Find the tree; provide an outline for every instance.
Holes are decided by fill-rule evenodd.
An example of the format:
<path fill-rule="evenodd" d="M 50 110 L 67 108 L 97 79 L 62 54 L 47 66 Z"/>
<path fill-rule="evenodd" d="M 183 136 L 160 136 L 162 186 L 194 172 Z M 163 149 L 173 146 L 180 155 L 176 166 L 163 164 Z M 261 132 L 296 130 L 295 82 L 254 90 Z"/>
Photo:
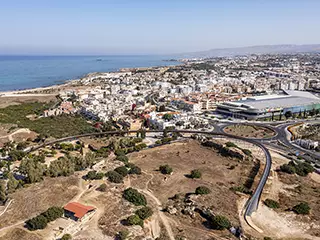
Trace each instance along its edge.
<path fill-rule="evenodd" d="M 173 170 L 168 164 L 164 165 L 161 165 L 159 168 L 160 172 L 163 174 L 170 174 L 174 171 Z"/>
<path fill-rule="evenodd" d="M 134 166 L 131 167 L 128 173 L 130 174 L 134 174 L 141 175 L 142 171 L 140 167 L 139 169 L 139 167 L 134 165 Z"/>
<path fill-rule="evenodd" d="M 153 212 L 151 208 L 146 206 L 147 207 L 143 207 L 137 210 L 136 210 L 135 214 L 139 216 L 140 218 L 144 220 L 152 216 Z"/>
<path fill-rule="evenodd" d="M 26 158 L 21 161 L 19 168 L 20 173 L 24 174 L 26 177 L 25 182 L 29 183 L 33 183 L 41 181 L 43 179 L 43 175 L 45 170 L 44 166 L 39 162 L 32 158 Z"/>
<path fill-rule="evenodd" d="M 29 229 L 27 230 L 34 231 L 39 229 L 43 229 L 46 228 L 47 224 L 48 223 L 47 218 L 42 215 L 40 215 L 35 217 L 31 219 L 30 219 L 25 222 L 26 226 Z"/>
<path fill-rule="evenodd" d="M 227 142 L 226 145 L 228 147 L 232 147 L 237 148 L 238 147 L 235 143 L 231 142 Z"/>
<path fill-rule="evenodd" d="M 128 163 L 129 160 L 127 156 L 125 155 L 118 155 L 116 158 L 116 160 L 126 163 Z"/>
<path fill-rule="evenodd" d="M 306 215 L 310 213 L 311 208 L 309 207 L 308 203 L 304 202 L 300 203 L 292 208 L 292 209 L 295 213 L 300 214 Z"/>
<path fill-rule="evenodd" d="M 286 113 L 284 114 L 286 118 L 287 119 L 292 117 L 293 115 L 291 111 L 286 111 L 288 112 L 284 112 Z"/>
<path fill-rule="evenodd" d="M 215 229 L 220 230 L 229 229 L 231 226 L 231 224 L 229 220 L 225 217 L 221 215 L 214 215 L 216 216 L 212 217 L 211 222 L 214 228 Z"/>
<path fill-rule="evenodd" d="M 113 170 L 118 173 L 124 177 L 127 176 L 128 172 L 128 169 L 124 166 L 119 166 L 121 167 L 117 167 L 117 168 Z"/>
<path fill-rule="evenodd" d="M 1 205 L 5 203 L 7 199 L 6 191 L 4 181 L 0 181 L 0 203 Z"/>
<path fill-rule="evenodd" d="M 147 201 L 144 195 L 140 193 L 135 189 L 131 188 L 129 188 L 125 190 L 123 194 L 123 198 L 132 203 L 136 206 L 145 206 L 147 205 Z"/>
<path fill-rule="evenodd" d="M 245 155 L 250 156 L 252 156 L 252 152 L 248 149 L 242 149 L 242 151 Z"/>
<path fill-rule="evenodd" d="M 169 121 L 173 119 L 175 117 L 171 114 L 169 114 L 167 113 L 163 115 L 163 119 L 167 121 Z"/>
<path fill-rule="evenodd" d="M 144 223 L 142 219 L 139 219 L 141 218 L 137 215 L 131 215 L 133 216 L 129 216 L 127 219 L 127 224 L 130 225 L 138 225 L 143 226 Z"/>
<path fill-rule="evenodd" d="M 10 172 L 9 171 L 8 176 L 7 189 L 8 193 L 12 193 L 17 189 L 19 185 L 19 181 L 15 179 L 14 175 Z"/>
<path fill-rule="evenodd" d="M 106 173 L 106 176 L 110 182 L 115 183 L 122 183 L 123 181 L 123 176 L 118 173 L 114 171 L 110 171 Z"/>
<path fill-rule="evenodd" d="M 128 230 L 124 230 L 120 231 L 117 235 L 117 239 L 122 240 L 126 240 L 128 238 L 129 234 L 130 234 Z"/>
<path fill-rule="evenodd" d="M 210 193 L 211 192 L 210 189 L 204 186 L 200 186 L 196 188 L 195 193 L 198 195 L 205 195 Z"/>
<path fill-rule="evenodd" d="M 69 176 L 73 174 L 74 172 L 75 167 L 73 162 L 71 159 L 64 157 L 60 157 L 60 158 L 56 160 L 51 162 L 49 169 L 49 173 L 51 177 L 65 176 Z"/>
<path fill-rule="evenodd" d="M 201 178 L 202 174 L 200 170 L 199 169 L 195 169 L 191 171 L 190 178 L 194 179 L 197 178 L 197 179 Z"/>
<path fill-rule="evenodd" d="M 71 240 L 72 239 L 72 235 L 68 234 L 64 234 L 61 239 L 62 240 Z"/>
<path fill-rule="evenodd" d="M 266 199 L 264 202 L 264 203 L 267 207 L 275 209 L 280 207 L 280 205 L 277 201 L 270 199 Z"/>
<path fill-rule="evenodd" d="M 107 185 L 104 183 L 100 185 L 97 189 L 97 190 L 102 192 L 106 192 L 107 188 Z"/>
<path fill-rule="evenodd" d="M 55 220 L 63 216 L 64 211 L 63 208 L 54 206 L 49 208 L 46 211 L 41 214 L 42 215 L 46 218 L 48 222 L 54 221 Z"/>

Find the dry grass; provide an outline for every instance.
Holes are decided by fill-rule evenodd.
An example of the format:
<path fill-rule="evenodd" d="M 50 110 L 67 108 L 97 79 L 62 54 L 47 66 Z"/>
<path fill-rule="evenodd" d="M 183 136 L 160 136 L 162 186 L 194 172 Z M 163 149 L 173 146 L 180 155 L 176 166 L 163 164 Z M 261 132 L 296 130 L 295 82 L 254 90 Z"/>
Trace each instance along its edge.
<path fill-rule="evenodd" d="M 40 183 L 34 184 L 26 188 L 18 190 L 10 196 L 14 201 L 9 208 L 5 214 L 1 216 L 0 223 L 0 228 L 5 227 L 30 218 L 38 214 L 43 211 L 52 206 L 62 206 L 72 199 L 76 195 L 78 191 L 78 178 L 74 176 L 69 177 L 49 178 Z"/>
<path fill-rule="evenodd" d="M 24 96 L 10 97 L 6 97 L 4 96 L 0 97 L 0 108 L 4 108 L 13 105 L 17 105 L 23 103 L 28 103 L 37 101 L 38 102 L 49 102 L 55 100 L 57 100 L 56 99 L 55 95 L 48 95 L 46 96 Z"/>
<path fill-rule="evenodd" d="M 249 138 L 257 138 L 259 139 L 264 138 L 268 138 L 272 136 L 274 136 L 275 133 L 271 130 L 270 129 L 258 126 L 246 125 L 241 125 L 243 124 L 239 125 L 234 125 L 228 126 L 223 130 L 227 133 L 238 136 Z"/>
<path fill-rule="evenodd" d="M 131 185 L 138 188 L 143 188 L 147 185 L 154 195 L 162 202 L 163 206 L 169 203 L 169 198 L 179 193 L 183 195 L 189 193 L 194 193 L 197 186 L 206 186 L 212 191 L 209 195 L 197 197 L 197 203 L 211 208 L 214 212 L 224 215 L 229 218 L 234 225 L 239 225 L 239 220 L 237 214 L 237 203 L 238 195 L 231 191 L 230 187 L 238 185 L 245 182 L 254 162 L 249 161 L 240 163 L 233 159 L 225 158 L 219 155 L 215 151 L 202 147 L 197 141 L 187 141 L 189 142 L 172 144 L 153 149 L 149 149 L 139 153 L 134 153 L 130 155 L 130 161 L 141 167 L 145 173 L 137 177 L 131 178 Z M 176 224 L 171 225 L 176 235 L 181 235 L 188 236 L 188 239 L 204 239 L 208 239 L 211 230 L 204 226 L 205 220 L 199 214 L 194 219 L 181 213 L 176 215 L 168 215 Z M 168 164 L 173 168 L 173 175 L 163 175 L 158 171 L 159 165 Z M 192 179 L 185 177 L 194 169 L 199 169 L 202 173 L 201 179 Z M 227 169 L 232 165 L 236 166 L 233 170 Z M 219 235 L 229 234 L 226 232 L 218 232 Z"/>
<path fill-rule="evenodd" d="M 30 231 L 20 228 L 15 228 L 4 235 L 0 237 L 0 240 L 40 240 L 43 239 L 36 234 L 30 232 Z"/>

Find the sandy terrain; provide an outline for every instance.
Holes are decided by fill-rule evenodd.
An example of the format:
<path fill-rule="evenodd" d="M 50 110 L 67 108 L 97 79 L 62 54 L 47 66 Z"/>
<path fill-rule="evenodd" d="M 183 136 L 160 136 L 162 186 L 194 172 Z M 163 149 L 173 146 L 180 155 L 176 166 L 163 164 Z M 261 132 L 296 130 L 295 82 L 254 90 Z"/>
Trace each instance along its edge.
<path fill-rule="evenodd" d="M 39 102 L 49 102 L 55 100 L 56 100 L 56 94 L 48 94 L 44 95 L 36 95 L 24 96 L 26 95 L 21 96 L 17 95 L 18 96 L 0 96 L 0 108 L 4 108 L 11 105 L 17 105 L 23 103 L 34 102 L 38 101 Z"/>

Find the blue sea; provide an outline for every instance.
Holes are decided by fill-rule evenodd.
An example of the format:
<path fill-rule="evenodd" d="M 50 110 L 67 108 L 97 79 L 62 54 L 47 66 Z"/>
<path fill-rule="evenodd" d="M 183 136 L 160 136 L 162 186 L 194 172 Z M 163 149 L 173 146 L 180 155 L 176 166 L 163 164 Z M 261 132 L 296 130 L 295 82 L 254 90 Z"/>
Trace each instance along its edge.
<path fill-rule="evenodd" d="M 173 65 L 179 64 L 179 62 L 166 62 L 162 60 L 171 58 L 172 57 L 156 56 L 0 56 L 0 91 L 5 91 L 27 89 L 48 86 L 62 83 L 68 80 L 79 78 L 91 72 L 105 72 L 116 71 L 121 68 L 142 67 Z"/>

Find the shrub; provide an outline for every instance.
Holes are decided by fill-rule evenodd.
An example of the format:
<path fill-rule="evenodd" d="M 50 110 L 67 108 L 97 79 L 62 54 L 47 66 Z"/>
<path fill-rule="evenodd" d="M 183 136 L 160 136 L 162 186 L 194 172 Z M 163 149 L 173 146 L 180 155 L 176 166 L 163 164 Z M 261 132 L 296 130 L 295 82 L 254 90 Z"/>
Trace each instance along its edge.
<path fill-rule="evenodd" d="M 283 172 L 290 174 L 294 174 L 295 172 L 295 167 L 291 165 L 287 164 L 284 164 L 280 166 L 280 170 Z"/>
<path fill-rule="evenodd" d="M 157 140 L 156 139 L 155 144 L 162 144 L 162 141 L 161 140 Z"/>
<path fill-rule="evenodd" d="M 270 237 L 264 237 L 264 240 L 272 240 L 272 238 Z"/>
<path fill-rule="evenodd" d="M 114 171 L 110 171 L 106 173 L 106 177 L 108 177 L 108 180 L 113 183 L 122 183 L 123 181 L 123 176 L 118 173 Z"/>
<path fill-rule="evenodd" d="M 221 215 L 217 215 L 213 217 L 212 218 L 212 222 L 211 222 L 214 228 L 215 229 L 220 230 L 229 229 L 231 226 L 231 224 L 229 220 L 225 217 Z"/>
<path fill-rule="evenodd" d="M 27 230 L 34 231 L 39 229 L 43 229 L 46 228 L 47 224 L 48 223 L 47 218 L 42 215 L 40 215 L 35 217 L 31 219 L 30 219 L 25 222 L 26 226 L 29 229 Z"/>
<path fill-rule="evenodd" d="M 129 171 L 129 174 L 135 174 L 140 175 L 142 172 L 141 168 L 138 167 L 134 165 L 134 166 L 131 167 Z"/>
<path fill-rule="evenodd" d="M 54 207 L 56 206 L 52 207 L 51 207 L 46 210 L 46 211 L 41 214 L 42 215 L 47 219 L 47 222 L 50 222 L 55 220 L 63 216 L 64 211 L 63 208 L 59 207 Z"/>
<path fill-rule="evenodd" d="M 128 161 L 129 161 L 127 156 L 125 155 L 118 155 L 116 158 L 116 160 L 126 163 L 128 163 Z"/>
<path fill-rule="evenodd" d="M 303 202 L 297 205 L 292 208 L 293 211 L 298 214 L 302 214 L 304 215 L 309 214 L 309 213 L 311 209 L 308 204 L 309 203 Z"/>
<path fill-rule="evenodd" d="M 144 220 L 150 217 L 151 215 L 152 217 L 153 212 L 151 208 L 149 207 L 145 207 L 141 208 L 137 210 L 136 210 L 135 214 L 139 216 L 140 218 Z"/>
<path fill-rule="evenodd" d="M 132 203 L 136 206 L 145 206 L 147 205 L 147 201 L 144 195 L 140 193 L 135 189 L 131 188 L 129 188 L 125 190 L 123 194 L 123 198 Z"/>
<path fill-rule="evenodd" d="M 117 239 L 122 240 L 126 240 L 127 239 L 129 235 L 129 231 L 127 230 L 124 230 L 120 231 L 117 235 Z"/>
<path fill-rule="evenodd" d="M 161 165 L 159 168 L 160 172 L 163 174 L 170 174 L 174 171 L 173 170 L 168 164 L 164 165 Z"/>
<path fill-rule="evenodd" d="M 266 199 L 264 202 L 264 203 L 267 207 L 275 209 L 280 207 L 280 205 L 277 201 L 270 199 Z"/>
<path fill-rule="evenodd" d="M 142 219 L 137 215 L 132 215 L 131 217 L 130 215 L 127 219 L 127 224 L 130 225 L 138 225 L 143 226 L 144 223 Z"/>
<path fill-rule="evenodd" d="M 237 148 L 238 147 L 235 143 L 231 142 L 227 142 L 226 145 L 228 147 L 232 147 Z"/>
<path fill-rule="evenodd" d="M 248 149 L 242 149 L 242 151 L 245 155 L 250 156 L 252 155 L 252 152 Z"/>
<path fill-rule="evenodd" d="M 313 166 L 309 163 L 305 162 L 299 163 L 295 163 L 292 161 L 291 161 L 287 164 L 281 165 L 280 168 L 281 171 L 287 173 L 291 174 L 295 173 L 301 176 L 306 176 L 310 173 L 314 171 L 314 170 Z"/>
<path fill-rule="evenodd" d="M 202 195 L 209 194 L 211 192 L 210 189 L 204 186 L 200 186 L 196 188 L 195 193 L 198 195 Z"/>
<path fill-rule="evenodd" d="M 201 178 L 202 174 L 200 170 L 196 169 L 195 169 L 191 171 L 190 178 L 194 179 L 195 178 Z"/>
<path fill-rule="evenodd" d="M 102 192 L 106 192 L 107 188 L 107 185 L 104 183 L 100 185 L 97 189 L 97 190 Z"/>
<path fill-rule="evenodd" d="M 62 240 L 71 240 L 72 238 L 73 237 L 69 234 L 64 234 L 61 239 Z"/>
<path fill-rule="evenodd" d="M 128 169 L 124 166 L 120 166 L 122 167 L 118 167 L 115 169 L 113 170 L 118 173 L 124 177 L 127 176 L 128 172 Z"/>
<path fill-rule="evenodd" d="M 115 152 L 115 155 L 120 156 L 121 155 L 125 155 L 125 154 L 124 150 L 120 149 L 116 149 L 118 150 L 115 150 L 114 154 Z"/>
<path fill-rule="evenodd" d="M 86 179 L 93 180 L 98 180 L 103 178 L 104 174 L 105 173 L 93 171 L 89 171 L 86 176 Z"/>

